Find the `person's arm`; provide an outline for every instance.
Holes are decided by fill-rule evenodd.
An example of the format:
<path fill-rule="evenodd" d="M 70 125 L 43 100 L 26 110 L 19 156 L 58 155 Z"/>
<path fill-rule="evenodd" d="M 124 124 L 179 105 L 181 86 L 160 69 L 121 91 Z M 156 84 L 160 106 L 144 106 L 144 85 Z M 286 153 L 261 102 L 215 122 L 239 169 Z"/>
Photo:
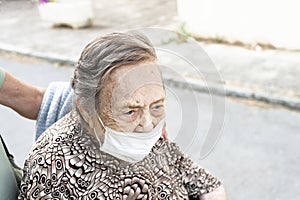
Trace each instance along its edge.
<path fill-rule="evenodd" d="M 226 194 L 224 187 L 217 177 L 214 176 L 203 168 L 199 166 L 199 165 L 186 155 L 182 154 L 178 149 L 179 153 L 179 155 L 181 154 L 178 161 L 179 171 L 182 173 L 183 177 L 183 184 L 187 190 L 188 194 L 191 199 L 210 200 L 225 200 L 227 199 Z"/>
<path fill-rule="evenodd" d="M 2 85 L 0 88 L 0 104 L 11 108 L 21 115 L 27 118 L 32 119 L 37 119 L 38 114 L 42 101 L 45 90 L 46 89 L 33 86 L 19 80 L 11 75 L 0 68 L 0 72 L 4 77 Z"/>

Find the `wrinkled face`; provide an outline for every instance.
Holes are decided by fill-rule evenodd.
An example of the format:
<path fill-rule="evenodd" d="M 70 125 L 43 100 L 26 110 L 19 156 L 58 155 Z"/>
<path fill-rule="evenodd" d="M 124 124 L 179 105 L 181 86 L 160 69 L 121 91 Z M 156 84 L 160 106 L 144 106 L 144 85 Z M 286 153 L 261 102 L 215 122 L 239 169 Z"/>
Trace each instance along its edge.
<path fill-rule="evenodd" d="M 164 104 L 165 98 L 165 91 L 158 66 L 153 62 L 145 62 L 145 63 L 134 65 L 127 65 L 117 68 L 110 73 L 104 82 L 104 87 L 99 95 L 100 101 L 100 109 L 97 111 L 105 126 L 106 126 L 117 131 L 126 132 L 150 132 L 165 116 L 165 108 Z"/>

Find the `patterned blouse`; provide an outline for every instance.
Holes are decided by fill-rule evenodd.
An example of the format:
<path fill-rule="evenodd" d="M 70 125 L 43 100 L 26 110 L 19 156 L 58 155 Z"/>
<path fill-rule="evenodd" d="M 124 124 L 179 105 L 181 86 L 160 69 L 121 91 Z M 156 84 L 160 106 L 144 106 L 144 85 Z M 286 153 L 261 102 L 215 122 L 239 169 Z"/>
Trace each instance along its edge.
<path fill-rule="evenodd" d="M 135 163 L 129 163 L 118 159 L 100 150 L 98 141 L 90 135 L 82 131 L 76 113 L 72 112 L 47 129 L 38 139 L 25 163 L 23 179 L 21 185 L 19 199 L 132 199 L 185 199 L 194 198 L 210 192 L 222 184 L 218 179 L 207 172 L 188 157 L 180 152 L 179 148 L 173 143 L 160 138 L 156 143 L 149 154 L 142 161 Z"/>

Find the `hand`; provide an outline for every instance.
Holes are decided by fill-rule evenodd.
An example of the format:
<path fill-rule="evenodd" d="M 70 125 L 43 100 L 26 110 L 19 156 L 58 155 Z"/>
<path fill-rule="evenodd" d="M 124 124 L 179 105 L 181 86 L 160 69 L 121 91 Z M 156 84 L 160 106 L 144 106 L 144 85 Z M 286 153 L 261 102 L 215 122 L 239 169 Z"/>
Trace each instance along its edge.
<path fill-rule="evenodd" d="M 202 195 L 199 199 L 200 200 L 227 200 L 227 199 L 224 187 L 222 184 L 221 186 L 220 186 L 213 191 L 207 194 Z"/>
<path fill-rule="evenodd" d="M 169 139 L 168 136 L 166 129 L 166 124 L 165 124 L 162 131 L 162 135 L 165 140 L 168 140 Z"/>

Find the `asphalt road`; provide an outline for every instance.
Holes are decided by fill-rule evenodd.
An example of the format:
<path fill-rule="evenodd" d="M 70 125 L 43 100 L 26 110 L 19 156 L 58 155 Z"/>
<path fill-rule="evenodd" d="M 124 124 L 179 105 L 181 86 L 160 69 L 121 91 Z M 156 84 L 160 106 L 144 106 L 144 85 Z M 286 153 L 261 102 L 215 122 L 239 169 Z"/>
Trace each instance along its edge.
<path fill-rule="evenodd" d="M 300 113 L 282 108 L 250 101 L 241 101 L 233 99 L 226 99 L 225 115 L 221 112 L 213 111 L 214 106 L 211 96 L 207 94 L 201 94 L 176 88 L 168 87 L 167 115 L 168 131 L 171 139 L 173 139 L 196 161 L 221 179 L 227 190 L 229 199 L 236 199 L 240 200 L 255 199 L 277 200 L 282 199 L 297 199 L 300 195 L 300 167 L 300 145 Z M 51 81 L 69 81 L 72 74 L 73 69 L 69 67 L 60 67 L 34 59 L 0 53 L 0 66 L 22 80 L 35 85 L 46 87 Z M 34 121 L 25 119 L 7 108 L 0 106 L 0 116 L 1 132 L 10 150 L 15 156 L 17 163 L 22 165 L 33 143 L 35 125 Z M 201 159 L 200 152 L 206 134 L 212 129 L 211 124 L 217 119 L 218 124 L 223 124 L 220 138 L 213 151 L 206 157 Z M 217 97 L 222 103 L 223 97 Z M 219 115 L 216 119 L 214 115 Z"/>

